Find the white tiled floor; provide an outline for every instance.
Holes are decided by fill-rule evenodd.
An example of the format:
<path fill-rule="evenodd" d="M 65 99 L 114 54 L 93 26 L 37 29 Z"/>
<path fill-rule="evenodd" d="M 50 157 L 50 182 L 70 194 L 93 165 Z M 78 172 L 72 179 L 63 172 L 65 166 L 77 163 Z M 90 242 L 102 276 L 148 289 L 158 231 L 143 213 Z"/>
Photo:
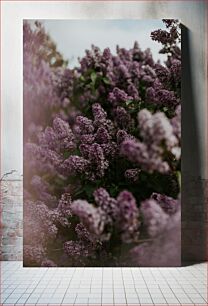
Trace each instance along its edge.
<path fill-rule="evenodd" d="M 135 305 L 190 305 L 207 305 L 207 264 L 198 264 L 191 266 L 176 268 L 22 268 L 22 262 L 1 262 L 1 305 L 11 305 L 18 304 L 33 305 L 37 304 L 46 305 L 96 305 Z"/>

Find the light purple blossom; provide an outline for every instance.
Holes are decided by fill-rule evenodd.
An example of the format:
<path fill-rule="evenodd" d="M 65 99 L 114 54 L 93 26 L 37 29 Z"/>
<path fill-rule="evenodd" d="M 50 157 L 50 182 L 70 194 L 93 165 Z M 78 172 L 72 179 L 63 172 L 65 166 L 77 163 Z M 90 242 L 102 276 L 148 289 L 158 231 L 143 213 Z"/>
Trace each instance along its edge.
<path fill-rule="evenodd" d="M 55 173 L 58 171 L 59 167 L 62 162 L 62 158 L 59 154 L 54 151 L 47 148 L 45 148 L 34 143 L 27 143 L 25 146 L 24 159 L 27 160 L 27 165 L 28 169 L 37 173 L 37 171 L 41 173 L 42 172 L 47 171 L 51 173 Z"/>
<path fill-rule="evenodd" d="M 166 213 L 170 215 L 174 214 L 178 211 L 179 207 L 179 203 L 180 204 L 178 199 L 174 199 L 163 194 L 153 193 L 151 196 L 151 198 L 155 200 Z"/>
<path fill-rule="evenodd" d="M 121 145 L 121 154 L 127 157 L 131 161 L 140 165 L 143 170 L 151 172 L 156 171 L 163 173 L 169 171 L 170 168 L 167 161 L 163 160 L 163 155 L 165 150 L 169 151 L 174 155 L 177 160 L 180 158 L 180 149 L 178 141 L 174 134 L 172 125 L 167 118 L 162 112 L 158 112 L 152 115 L 148 110 L 144 109 L 138 113 L 138 119 L 140 132 L 143 142 L 137 140 L 131 139 L 124 140 Z"/>
<path fill-rule="evenodd" d="M 179 140 L 180 142 L 181 138 L 181 106 L 179 106 L 176 108 L 175 115 L 171 120 L 171 123 L 173 127 L 173 131 L 176 136 Z"/>
<path fill-rule="evenodd" d="M 135 140 L 133 139 L 126 139 L 128 140 L 124 140 L 121 145 L 121 154 L 125 156 L 131 161 L 145 167 L 147 165 L 148 167 L 148 162 L 149 158 L 148 149 L 146 145 L 146 144 L 143 143 Z"/>
<path fill-rule="evenodd" d="M 154 267 L 181 266 L 181 216 L 179 210 L 174 216 L 170 218 L 166 225 L 163 232 L 152 241 L 146 242 L 147 243 L 142 243 L 135 247 L 131 249 L 129 255 L 130 261 L 132 260 L 132 266 L 150 267 Z"/>
<path fill-rule="evenodd" d="M 48 204 L 48 205 L 53 207 L 57 201 L 57 200 L 56 196 L 52 195 L 50 192 L 49 187 L 50 185 L 46 182 L 39 176 L 35 175 L 36 176 L 33 176 L 31 181 L 31 185 L 33 188 L 37 196 L 40 201 L 43 201 Z"/>
<path fill-rule="evenodd" d="M 154 237 L 163 232 L 166 226 L 169 219 L 169 217 L 158 204 L 155 200 L 151 199 L 142 202 L 140 210 L 144 219 L 144 223 L 150 236 L 150 237 Z"/>
<path fill-rule="evenodd" d="M 144 140 L 147 144 L 152 142 L 157 145 L 160 145 L 162 141 L 164 141 L 169 149 L 177 145 L 177 140 L 174 134 L 173 133 L 173 129 L 167 117 L 162 112 L 158 112 L 153 115 L 145 109 L 141 110 L 138 114 L 138 121 L 140 129 L 140 133 Z"/>
<path fill-rule="evenodd" d="M 80 218 L 80 220 L 90 233 L 98 235 L 102 234 L 102 233 L 104 229 L 105 220 L 105 216 L 102 210 L 103 209 L 93 207 L 93 205 L 84 200 L 77 200 L 73 202 L 72 201 L 71 210 L 72 208 L 72 213 Z"/>

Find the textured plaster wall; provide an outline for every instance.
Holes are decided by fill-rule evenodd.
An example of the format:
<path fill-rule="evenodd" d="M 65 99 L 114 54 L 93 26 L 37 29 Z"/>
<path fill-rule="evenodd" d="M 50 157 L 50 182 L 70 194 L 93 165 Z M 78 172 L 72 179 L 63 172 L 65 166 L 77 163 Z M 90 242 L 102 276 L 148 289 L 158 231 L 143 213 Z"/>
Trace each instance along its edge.
<path fill-rule="evenodd" d="M 14 169 L 17 171 L 6 177 L 8 179 L 1 182 L 1 258 L 7 260 L 22 259 L 22 224 L 23 220 L 22 207 L 22 85 L 22 19 L 26 18 L 51 19 L 90 19 L 96 16 L 100 18 L 115 19 L 129 18 L 139 19 L 176 18 L 180 19 L 184 26 L 182 47 L 183 51 L 182 100 L 182 132 L 183 138 L 182 147 L 182 261 L 186 262 L 204 260 L 206 255 L 206 231 L 208 227 L 206 210 L 208 198 L 208 178 L 206 149 L 207 143 L 207 97 L 206 93 L 207 75 L 207 51 L 205 43 L 206 32 L 205 17 L 207 13 L 207 1 L 190 1 L 127 1 L 115 2 L 111 1 L 95 2 L 91 1 L 83 2 L 76 1 L 42 2 L 11 1 L 2 3 L 2 86 L 1 99 L 2 103 L 1 122 L 2 139 L 1 156 L 1 175 Z"/>
<path fill-rule="evenodd" d="M 23 229 L 23 210 L 22 181 L 20 180 L 1 181 L 1 223 L 0 221 L 1 229 L 1 247 L 0 252 L 1 260 L 21 260 L 22 258 Z"/>

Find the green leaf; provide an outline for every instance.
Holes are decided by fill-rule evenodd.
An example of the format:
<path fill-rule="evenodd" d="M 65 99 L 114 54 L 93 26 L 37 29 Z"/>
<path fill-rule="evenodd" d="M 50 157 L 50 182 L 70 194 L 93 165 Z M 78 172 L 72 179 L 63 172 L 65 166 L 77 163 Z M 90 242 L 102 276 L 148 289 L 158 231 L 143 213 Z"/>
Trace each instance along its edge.
<path fill-rule="evenodd" d="M 104 83 L 108 85 L 109 83 L 110 85 L 110 81 L 105 77 L 102 79 Z"/>
<path fill-rule="evenodd" d="M 92 81 L 92 82 L 94 86 L 97 78 L 97 76 L 96 72 L 93 71 L 90 76 L 90 77 Z"/>
<path fill-rule="evenodd" d="M 86 193 L 88 198 L 90 199 L 91 198 L 95 188 L 93 187 L 95 186 L 86 185 L 84 189 Z"/>
<path fill-rule="evenodd" d="M 85 79 L 83 75 L 81 76 L 80 77 L 80 81 L 83 81 L 84 83 Z"/>
<path fill-rule="evenodd" d="M 126 106 L 128 106 L 134 102 L 133 100 L 129 100 L 125 101 Z"/>

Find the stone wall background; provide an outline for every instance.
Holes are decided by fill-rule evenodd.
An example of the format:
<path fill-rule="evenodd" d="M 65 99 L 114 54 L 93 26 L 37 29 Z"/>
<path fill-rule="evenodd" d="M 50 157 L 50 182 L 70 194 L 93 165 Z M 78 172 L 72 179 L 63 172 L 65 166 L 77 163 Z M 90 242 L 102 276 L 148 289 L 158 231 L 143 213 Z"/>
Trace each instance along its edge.
<path fill-rule="evenodd" d="M 1 204 L 0 208 L 1 212 L 1 217 L 0 221 L 1 229 L 1 243 L 0 252 L 1 260 L 22 260 L 23 233 L 23 196 L 22 192 L 23 182 L 20 180 L 11 180 L 13 181 L 5 180 L 1 181 Z"/>

